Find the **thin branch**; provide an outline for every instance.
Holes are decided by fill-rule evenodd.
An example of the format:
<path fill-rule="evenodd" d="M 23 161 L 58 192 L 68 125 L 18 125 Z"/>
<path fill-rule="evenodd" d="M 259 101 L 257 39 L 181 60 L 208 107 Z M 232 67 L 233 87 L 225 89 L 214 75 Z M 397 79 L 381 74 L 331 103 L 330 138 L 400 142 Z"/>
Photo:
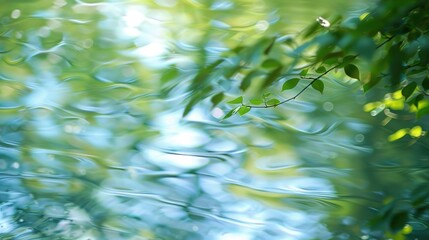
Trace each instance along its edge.
<path fill-rule="evenodd" d="M 253 108 L 273 108 L 286 103 L 290 101 L 294 100 L 298 97 L 308 88 L 316 81 L 320 79 L 327 74 L 333 70 L 343 65 L 345 63 L 341 62 L 343 63 L 339 63 L 332 67 L 327 70 L 321 74 L 314 78 L 309 78 L 313 80 L 309 83 L 300 91 L 292 97 L 286 99 L 276 104 L 271 105 L 267 105 L 266 102 L 262 106 L 260 105 L 252 105 L 242 104 L 242 106 Z M 383 42 L 376 47 L 376 49 L 378 49 L 390 41 L 395 37 L 393 36 L 392 36 L 388 38 Z M 353 56 L 355 57 L 354 58 L 358 57 L 360 55 L 358 54 Z"/>

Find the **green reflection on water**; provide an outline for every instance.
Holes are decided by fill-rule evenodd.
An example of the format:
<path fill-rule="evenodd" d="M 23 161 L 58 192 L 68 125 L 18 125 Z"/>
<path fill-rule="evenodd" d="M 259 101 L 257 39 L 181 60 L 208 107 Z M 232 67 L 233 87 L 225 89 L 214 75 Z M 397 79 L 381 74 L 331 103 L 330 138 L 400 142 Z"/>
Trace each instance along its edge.
<path fill-rule="evenodd" d="M 222 109 L 196 108 L 182 120 L 183 102 L 188 92 L 179 84 L 190 79 L 197 69 L 244 42 L 254 42 L 264 36 L 295 33 L 322 15 L 353 14 L 353 10 L 364 8 L 365 4 L 340 1 L 233 1 L 180 1 L 170 0 L 121 2 L 75 1 L 21 1 L 7 4 L 1 9 L 0 118 L 1 127 L 0 150 L 0 235 L 2 239 L 295 239 L 340 239 L 357 238 L 369 232 L 365 224 L 386 199 L 407 196 L 416 183 L 427 180 L 427 145 L 413 144 L 407 152 L 402 145 L 387 144 L 388 130 L 379 126 L 380 119 L 370 117 L 362 109 L 363 97 L 356 83 L 327 82 L 324 96 L 314 91 L 295 102 L 275 109 L 254 111 L 248 118 L 235 117 L 222 123 L 218 120 L 224 113 Z M 419 222 L 419 227 L 424 230 L 427 226 Z"/>

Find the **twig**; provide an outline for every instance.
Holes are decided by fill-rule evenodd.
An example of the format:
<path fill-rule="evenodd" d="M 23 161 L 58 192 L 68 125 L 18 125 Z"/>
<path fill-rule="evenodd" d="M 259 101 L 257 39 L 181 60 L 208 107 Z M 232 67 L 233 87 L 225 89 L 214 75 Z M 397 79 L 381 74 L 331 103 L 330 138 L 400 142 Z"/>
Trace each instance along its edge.
<path fill-rule="evenodd" d="M 318 80 L 333 70 L 339 67 L 345 63 L 341 62 L 330 68 L 321 74 L 314 78 L 309 78 L 313 80 L 309 83 L 300 91 L 292 97 L 286 99 L 276 104 L 271 105 L 267 105 L 266 102 L 262 106 L 260 105 L 251 105 L 243 104 L 241 105 L 245 107 L 256 108 L 273 108 L 288 102 L 294 100 L 298 97 L 308 88 L 316 81 Z M 391 36 L 383 42 L 376 47 L 376 49 L 378 49 L 390 41 L 395 37 Z M 355 57 L 354 58 L 358 57 L 360 55 L 358 54 L 353 56 Z"/>

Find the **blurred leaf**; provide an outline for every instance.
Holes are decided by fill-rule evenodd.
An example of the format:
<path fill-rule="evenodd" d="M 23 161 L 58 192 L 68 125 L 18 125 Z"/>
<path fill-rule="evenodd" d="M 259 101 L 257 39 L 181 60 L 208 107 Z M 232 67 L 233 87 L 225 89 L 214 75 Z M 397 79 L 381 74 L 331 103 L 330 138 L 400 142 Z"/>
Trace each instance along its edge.
<path fill-rule="evenodd" d="M 275 68 L 281 66 L 281 64 L 278 60 L 274 59 L 268 59 L 264 61 L 261 66 L 264 68 L 271 69 L 271 68 Z"/>
<path fill-rule="evenodd" d="M 402 95 L 407 99 L 412 95 L 415 90 L 417 86 L 418 85 L 414 82 L 412 82 L 409 84 L 401 90 Z"/>
<path fill-rule="evenodd" d="M 262 99 L 254 98 L 250 100 L 250 103 L 255 105 L 259 105 L 263 103 L 264 103 Z"/>
<path fill-rule="evenodd" d="M 358 79 L 360 79 L 360 75 L 358 67 L 352 64 L 347 64 L 344 68 L 344 70 L 347 76 L 351 77 L 352 78 L 360 80 Z"/>
<path fill-rule="evenodd" d="M 429 77 L 426 77 L 422 82 L 422 86 L 425 91 L 429 89 Z"/>
<path fill-rule="evenodd" d="M 314 81 L 311 85 L 314 89 L 318 91 L 322 94 L 323 94 L 324 88 L 324 84 L 321 80 L 318 80 Z"/>
<path fill-rule="evenodd" d="M 388 141 L 392 142 L 393 141 L 399 140 L 400 139 L 406 135 L 408 133 L 409 129 L 399 129 L 399 130 L 392 134 L 388 137 Z"/>
<path fill-rule="evenodd" d="M 240 89 L 243 91 L 247 90 L 250 85 L 253 78 L 261 74 L 259 71 L 255 70 L 253 71 L 252 71 L 245 76 L 240 85 Z"/>
<path fill-rule="evenodd" d="M 217 106 L 223 99 L 224 98 L 224 94 L 225 93 L 222 92 L 218 93 L 211 98 L 212 106 L 213 107 Z"/>
<path fill-rule="evenodd" d="M 266 98 L 270 96 L 272 94 L 270 92 L 267 92 L 263 93 L 262 97 L 263 95 L 263 98 Z"/>
<path fill-rule="evenodd" d="M 413 137 L 417 138 L 421 136 L 423 131 L 422 132 L 422 127 L 420 126 L 416 126 L 412 128 L 411 128 L 409 132 L 409 135 Z"/>
<path fill-rule="evenodd" d="M 265 103 L 269 106 L 275 106 L 279 104 L 280 102 L 280 100 L 274 98 L 269 100 Z"/>
<path fill-rule="evenodd" d="M 271 42 L 269 46 L 264 50 L 264 54 L 267 55 L 270 53 L 275 43 L 277 38 L 275 37 L 274 37 Z"/>
<path fill-rule="evenodd" d="M 242 116 L 247 113 L 251 110 L 251 107 L 245 106 L 241 106 L 239 110 L 238 109 L 238 113 L 241 115 L 239 116 Z"/>
<path fill-rule="evenodd" d="M 238 97 L 226 103 L 233 104 L 242 104 L 243 100 L 243 97 L 241 96 L 239 97 Z"/>
<path fill-rule="evenodd" d="M 284 67 L 280 66 L 269 73 L 267 77 L 266 77 L 264 82 L 262 88 L 265 88 L 272 85 L 276 80 L 278 80 L 281 75 L 283 68 Z"/>
<path fill-rule="evenodd" d="M 402 229 L 408 221 L 408 212 L 406 211 L 402 211 L 393 215 L 393 216 L 390 221 L 389 225 L 390 229 L 392 232 L 396 232 L 402 230 Z"/>
<path fill-rule="evenodd" d="M 305 77 L 307 75 L 308 71 L 308 69 L 303 69 L 300 73 L 299 75 L 302 77 Z"/>
<path fill-rule="evenodd" d="M 380 82 L 381 78 L 382 77 L 372 77 L 371 75 L 370 81 L 368 83 L 364 84 L 363 88 L 364 92 L 366 92 L 370 90 L 372 88 L 378 83 Z"/>
<path fill-rule="evenodd" d="M 400 49 L 401 43 L 397 43 L 390 48 L 388 57 L 389 63 L 389 72 L 390 80 L 392 87 L 397 86 L 400 82 L 403 71 L 403 60 Z"/>
<path fill-rule="evenodd" d="M 290 79 L 285 82 L 282 87 L 282 91 L 290 89 L 292 89 L 297 86 L 297 85 L 300 80 L 299 78 L 292 78 L 294 79 Z"/>

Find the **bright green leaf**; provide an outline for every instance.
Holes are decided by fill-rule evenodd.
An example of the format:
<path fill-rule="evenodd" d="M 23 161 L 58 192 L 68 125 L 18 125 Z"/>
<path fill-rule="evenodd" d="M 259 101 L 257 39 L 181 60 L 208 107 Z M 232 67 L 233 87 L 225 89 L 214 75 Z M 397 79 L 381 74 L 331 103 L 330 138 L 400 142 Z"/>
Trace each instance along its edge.
<path fill-rule="evenodd" d="M 303 69 L 300 73 L 299 75 L 302 77 L 305 77 L 307 75 L 308 71 L 308 69 Z"/>
<path fill-rule="evenodd" d="M 347 64 L 344 68 L 344 70 L 347 76 L 348 76 L 352 78 L 358 79 L 358 80 L 360 79 L 360 75 L 358 67 L 354 66 L 356 65 L 351 64 Z"/>
<path fill-rule="evenodd" d="M 238 97 L 228 102 L 230 104 L 242 104 L 243 100 L 243 97 L 241 96 L 239 97 Z"/>
<path fill-rule="evenodd" d="M 409 135 L 413 137 L 417 138 L 421 136 L 423 131 L 421 126 L 416 126 L 412 128 L 411 128 L 409 132 Z"/>
<path fill-rule="evenodd" d="M 250 103 L 254 105 L 259 105 L 263 103 L 263 100 L 262 99 L 254 98 L 250 100 Z"/>
<path fill-rule="evenodd" d="M 402 229 L 408 221 L 408 212 L 404 211 L 402 211 L 397 213 L 391 218 L 389 226 L 391 231 L 394 232 L 396 232 L 402 230 Z"/>
<path fill-rule="evenodd" d="M 269 100 L 265 103 L 269 106 L 277 106 L 280 102 L 280 100 L 274 98 Z"/>
<path fill-rule="evenodd" d="M 224 96 L 223 92 L 221 92 L 217 94 L 212 97 L 211 100 L 213 107 L 215 107 L 217 105 L 223 100 Z"/>
<path fill-rule="evenodd" d="M 247 113 L 251 110 L 251 107 L 245 106 L 241 106 L 239 110 L 238 109 L 238 113 L 241 115 L 239 116 L 242 116 Z"/>
<path fill-rule="evenodd" d="M 297 85 L 300 80 L 299 78 L 295 78 L 288 80 L 284 83 L 282 87 L 282 91 L 290 89 L 292 89 Z"/>
<path fill-rule="evenodd" d="M 230 110 L 223 118 L 223 120 L 224 120 L 231 117 L 232 116 L 237 113 L 237 111 L 242 107 L 237 107 L 235 108 Z"/>
<path fill-rule="evenodd" d="M 388 137 L 388 141 L 392 142 L 393 141 L 399 140 L 400 139 L 406 135 L 408 133 L 409 129 L 401 129 L 392 134 Z"/>
<path fill-rule="evenodd" d="M 270 96 L 272 94 L 270 92 L 266 92 L 263 94 L 263 98 L 266 98 Z"/>
<path fill-rule="evenodd" d="M 314 89 L 318 91 L 322 94 L 323 94 L 324 88 L 324 84 L 321 80 L 318 80 L 314 81 L 311 85 Z"/>
<path fill-rule="evenodd" d="M 264 68 L 271 69 L 271 68 L 275 68 L 281 66 L 281 64 L 278 60 L 272 59 L 268 59 L 264 61 L 261 66 Z"/>
<path fill-rule="evenodd" d="M 417 86 L 418 85 L 414 82 L 411 82 L 411 83 L 404 87 L 401 91 L 402 95 L 407 99 L 412 95 L 415 90 Z"/>

